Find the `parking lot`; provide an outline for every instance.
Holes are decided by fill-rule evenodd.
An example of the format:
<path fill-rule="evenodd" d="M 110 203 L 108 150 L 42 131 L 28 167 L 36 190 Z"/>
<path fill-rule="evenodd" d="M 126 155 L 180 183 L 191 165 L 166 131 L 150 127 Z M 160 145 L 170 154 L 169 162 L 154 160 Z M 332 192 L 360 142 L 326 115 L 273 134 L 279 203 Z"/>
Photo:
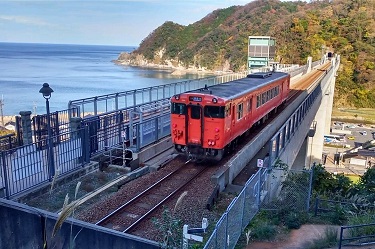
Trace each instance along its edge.
<path fill-rule="evenodd" d="M 334 122 L 331 127 L 332 133 L 333 134 L 340 134 L 339 131 L 341 131 L 342 133 L 350 131 L 352 133 L 346 135 L 345 144 L 351 145 L 350 146 L 350 148 L 354 148 L 359 146 L 365 142 L 369 141 L 370 140 L 375 140 L 375 126 L 373 125 L 361 125 L 346 123 Z"/>
<path fill-rule="evenodd" d="M 344 161 L 341 158 L 338 164 L 334 161 L 334 155 L 339 153 L 341 155 L 346 153 L 352 149 L 357 148 L 367 141 L 375 140 L 375 125 L 362 125 L 346 123 L 338 122 L 332 122 L 331 127 L 331 134 L 338 135 L 343 135 L 346 137 L 339 142 L 329 143 L 325 143 L 324 152 L 327 156 L 325 166 L 328 171 L 334 173 L 343 173 L 349 175 L 363 175 L 366 170 L 367 170 L 368 164 L 366 166 L 362 165 L 351 164 L 349 159 Z M 375 166 L 375 158 L 368 157 L 364 159 L 371 161 L 369 162 Z"/>

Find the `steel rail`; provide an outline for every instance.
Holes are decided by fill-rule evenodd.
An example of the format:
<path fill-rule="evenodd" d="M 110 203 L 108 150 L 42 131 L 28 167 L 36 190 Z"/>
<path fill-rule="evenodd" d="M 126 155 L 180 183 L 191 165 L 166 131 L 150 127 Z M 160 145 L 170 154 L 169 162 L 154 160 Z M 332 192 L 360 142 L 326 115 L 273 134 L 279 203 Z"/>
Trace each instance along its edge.
<path fill-rule="evenodd" d="M 186 170 L 186 165 L 180 167 L 174 171 L 165 176 L 131 199 L 107 215 L 97 222 L 95 223 L 96 225 L 105 226 L 105 223 L 115 217 L 124 210 L 132 205 L 151 192 L 151 191 L 160 186 L 167 181 L 173 179 L 173 176 L 178 175 L 179 172 Z M 207 170 L 207 167 L 203 167 L 193 174 L 190 178 L 184 179 L 184 183 L 179 186 L 160 201 L 145 213 L 142 215 L 123 231 L 124 233 L 132 229 L 141 222 L 148 216 L 169 199 L 173 196 L 194 179 L 200 174 Z"/>

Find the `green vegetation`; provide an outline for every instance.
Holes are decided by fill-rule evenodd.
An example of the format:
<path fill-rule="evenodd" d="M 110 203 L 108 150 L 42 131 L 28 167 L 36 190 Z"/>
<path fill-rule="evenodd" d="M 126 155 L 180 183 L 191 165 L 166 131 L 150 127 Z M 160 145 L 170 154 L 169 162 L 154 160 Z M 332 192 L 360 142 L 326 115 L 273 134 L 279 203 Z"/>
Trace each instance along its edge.
<path fill-rule="evenodd" d="M 181 194 L 176 203 L 172 211 L 168 207 L 164 207 L 161 219 L 156 218 L 152 218 L 152 222 L 156 229 L 158 229 L 158 236 L 157 240 L 158 240 L 161 248 L 166 249 L 181 248 L 181 231 L 182 221 L 176 217 L 176 212 L 180 205 L 183 199 L 187 195 L 186 191 Z"/>
<path fill-rule="evenodd" d="M 263 210 L 258 213 L 247 227 L 240 241 L 249 243 L 249 240 L 263 240 L 268 241 L 277 240 L 280 235 L 284 235 L 291 229 L 298 229 L 302 224 L 313 223 L 332 225 L 353 225 L 373 223 L 375 216 L 375 168 L 368 169 L 366 173 L 356 182 L 352 182 L 349 178 L 343 175 L 335 175 L 329 172 L 321 165 L 317 165 L 313 167 L 312 192 L 312 199 L 311 210 L 308 212 L 301 211 L 298 205 L 291 206 L 286 202 L 278 203 L 279 208 L 272 210 Z M 310 249 L 331 247 L 337 245 L 337 236 L 338 230 L 334 228 L 327 228 L 323 237 L 308 243 L 303 247 Z M 375 227 L 372 226 L 354 228 L 348 231 L 351 237 L 366 235 L 371 235 L 375 233 Z M 302 180 L 306 184 L 304 178 L 293 176 L 286 179 L 287 186 L 296 185 Z M 314 203 L 317 198 L 320 198 L 319 207 L 324 208 L 326 212 L 318 212 L 318 216 L 314 216 Z M 286 195 L 281 192 L 281 196 Z M 281 198 L 284 200 L 288 198 Z"/>
<path fill-rule="evenodd" d="M 246 71 L 248 36 L 258 35 L 275 37 L 277 42 L 277 55 L 276 60 L 284 63 L 305 64 L 308 56 L 312 56 L 314 61 L 320 60 L 323 52 L 332 51 L 341 56 L 341 66 L 337 79 L 334 105 L 340 107 L 375 108 L 375 24 L 373 0 L 359 0 L 311 1 L 307 3 L 303 1 L 283 2 L 276 0 L 256 0 L 244 6 L 234 6 L 214 11 L 199 21 L 187 26 L 180 25 L 172 22 L 167 22 L 156 29 L 142 41 L 138 49 L 132 53 L 134 57 L 138 54 L 143 55 L 150 62 L 161 64 L 171 61 L 175 65 L 180 65 L 217 70 L 230 69 L 234 71 Z"/>
<path fill-rule="evenodd" d="M 318 249 L 334 247 L 337 243 L 338 232 L 336 229 L 332 228 L 327 228 L 322 238 L 318 239 L 316 239 L 311 242 L 306 243 L 303 248 L 308 249 Z"/>

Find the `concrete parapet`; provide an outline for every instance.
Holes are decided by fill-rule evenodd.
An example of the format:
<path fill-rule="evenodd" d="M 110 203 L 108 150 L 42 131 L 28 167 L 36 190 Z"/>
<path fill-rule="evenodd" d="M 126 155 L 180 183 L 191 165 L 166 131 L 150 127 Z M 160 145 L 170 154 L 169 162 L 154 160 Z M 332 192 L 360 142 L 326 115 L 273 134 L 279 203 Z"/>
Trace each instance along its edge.
<path fill-rule="evenodd" d="M 31 111 L 20 111 L 19 113 L 21 116 L 21 124 L 23 133 L 23 137 L 22 137 L 24 145 L 28 144 L 31 144 L 32 142 L 32 137 L 31 118 Z"/>
<path fill-rule="evenodd" d="M 283 124 L 284 124 L 291 114 L 288 110 L 293 108 L 287 108 L 276 118 L 269 124 L 249 143 L 244 147 L 227 163 L 225 169 L 221 170 L 214 174 L 211 178 L 212 181 L 220 186 L 220 191 L 223 191 L 228 184 L 232 183 L 233 180 L 258 152 L 267 143 Z"/>
<path fill-rule="evenodd" d="M 172 139 L 169 137 L 168 137 L 161 140 L 157 143 L 147 147 L 147 148 L 142 149 L 137 155 L 139 161 L 139 165 L 141 165 L 141 166 L 147 161 L 156 156 L 169 149 L 173 147 Z"/>
<path fill-rule="evenodd" d="M 0 248 L 42 248 L 46 245 L 52 248 L 70 248 L 74 247 L 82 249 L 98 249 L 107 248 L 118 249 L 129 248 L 156 249 L 160 248 L 159 243 L 139 237 L 102 227 L 75 219 L 69 218 L 57 229 L 55 236 L 51 235 L 58 218 L 57 214 L 34 208 L 8 200 L 0 199 L 0 218 L 2 221 L 0 225 L 0 230 L 3 231 L 1 236 L 5 239 L 0 239 Z"/>

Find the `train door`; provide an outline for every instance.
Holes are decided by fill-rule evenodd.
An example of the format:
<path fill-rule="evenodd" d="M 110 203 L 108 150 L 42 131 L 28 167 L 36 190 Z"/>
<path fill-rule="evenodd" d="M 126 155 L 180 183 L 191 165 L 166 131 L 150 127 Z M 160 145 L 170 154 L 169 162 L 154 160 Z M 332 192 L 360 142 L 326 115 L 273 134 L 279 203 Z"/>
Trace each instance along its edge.
<path fill-rule="evenodd" d="M 190 144 L 202 144 L 202 120 L 201 122 L 202 114 L 202 107 L 199 105 L 189 105 L 188 108 L 188 123 L 187 128 L 188 134 L 187 143 Z"/>
<path fill-rule="evenodd" d="M 231 131 L 230 135 L 231 139 L 232 139 L 235 133 L 234 134 L 236 122 L 236 114 L 235 110 L 236 106 L 234 103 L 231 107 L 232 108 L 231 113 Z"/>

